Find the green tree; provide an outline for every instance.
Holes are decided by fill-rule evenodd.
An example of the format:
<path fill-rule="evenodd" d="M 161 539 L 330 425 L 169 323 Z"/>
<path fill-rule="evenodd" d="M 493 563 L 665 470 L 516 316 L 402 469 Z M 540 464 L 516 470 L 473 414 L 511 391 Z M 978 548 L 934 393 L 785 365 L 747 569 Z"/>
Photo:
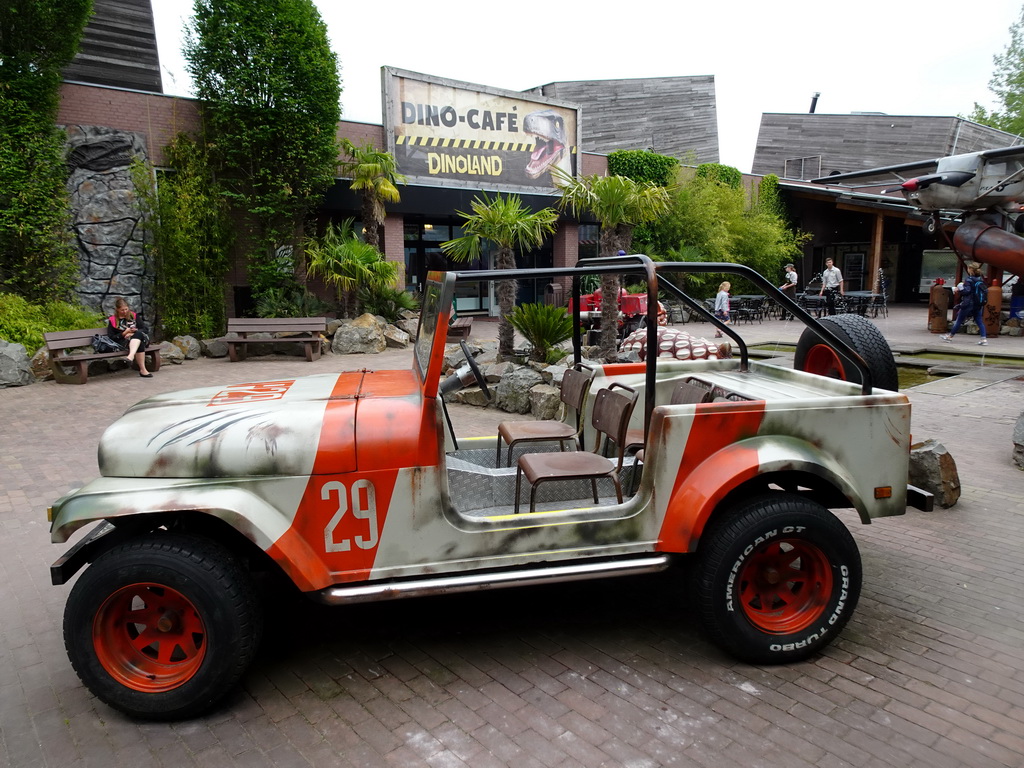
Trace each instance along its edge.
<path fill-rule="evenodd" d="M 280 255 L 301 241 L 305 216 L 321 202 L 323 192 L 333 183 L 337 162 L 336 126 L 340 116 L 340 82 L 335 54 L 330 49 L 326 28 L 312 0 L 265 0 L 258 4 L 233 0 L 195 0 L 193 21 L 183 51 L 203 109 L 210 151 L 220 164 L 225 195 L 247 214 L 248 235 L 255 247 L 249 259 L 249 278 L 256 295 L 278 285 L 292 267 L 291 260 Z"/>
<path fill-rule="evenodd" d="M 590 212 L 601 224 L 599 250 L 601 257 L 614 257 L 621 250 L 629 252 L 634 229 L 637 225 L 655 221 L 668 210 L 670 199 L 669 191 L 666 187 L 648 182 L 638 182 L 622 176 L 593 176 L 576 179 L 558 171 L 555 175 L 556 184 L 562 193 L 561 207 L 570 211 L 578 218 L 582 212 Z M 608 360 L 614 359 L 617 343 L 619 278 L 614 274 L 604 274 L 602 279 L 601 355 Z"/>
<path fill-rule="evenodd" d="M 676 261 L 715 261 L 745 264 L 764 275 L 775 276 L 785 261 L 799 255 L 801 245 L 809 236 L 790 229 L 772 200 L 771 183 L 763 190 L 760 204 L 752 206 L 744 190 L 718 181 L 712 176 L 694 176 L 672 192 L 670 208 L 665 215 L 645 228 L 643 248 L 650 255 Z M 721 276 L 704 275 L 700 278 L 690 277 L 694 285 L 717 283 Z"/>
<path fill-rule="evenodd" d="M 485 194 L 471 202 L 472 213 L 457 212 L 465 221 L 463 225 L 464 236 L 441 243 L 442 250 L 456 260 L 469 261 L 480 258 L 482 242 L 489 241 L 497 247 L 495 269 L 514 269 L 516 249 L 539 247 L 555 230 L 558 214 L 552 207 L 531 212 L 517 195 L 497 195 L 491 199 Z M 498 356 L 504 359 L 510 358 L 514 350 L 514 330 L 508 319 L 514 309 L 518 288 L 517 280 L 502 280 L 497 284 L 496 289 L 500 313 L 498 335 L 499 343 Z"/>
<path fill-rule="evenodd" d="M 210 338 L 223 332 L 225 325 L 224 277 L 229 265 L 228 252 L 232 239 L 226 200 L 213 173 L 205 146 L 183 134 L 176 137 L 164 152 L 172 172 L 162 175 L 159 198 L 153 188 L 153 169 L 136 161 L 132 171 L 138 199 L 145 215 L 151 244 L 155 251 L 158 317 L 166 336 L 191 335 L 200 338 Z"/>
<path fill-rule="evenodd" d="M 92 11 L 92 0 L 6 0 L 0 4 L 0 290 L 11 291 L 36 302 L 69 297 L 77 276 L 77 259 L 70 240 L 70 213 L 66 188 L 65 137 L 55 126 L 62 69 L 74 57 L 85 25 Z"/>
<path fill-rule="evenodd" d="M 356 317 L 359 313 L 359 303 L 358 293 L 360 289 L 370 290 L 392 286 L 397 278 L 397 266 L 392 262 L 387 261 L 377 248 L 359 239 L 355 232 L 353 219 L 347 219 L 336 225 L 330 223 L 321 237 L 308 239 L 304 246 L 310 276 L 320 276 L 327 284 L 337 287 L 342 317 Z"/>
<path fill-rule="evenodd" d="M 351 179 L 350 188 L 362 194 L 362 216 L 366 242 L 380 249 L 380 230 L 385 218 L 385 202 L 400 202 L 400 193 L 397 185 L 405 182 L 405 177 L 397 172 L 396 160 L 391 153 L 377 149 L 369 142 L 362 146 L 356 145 L 345 137 L 341 141 L 341 150 L 349 158 L 341 163 L 342 173 Z"/>
<path fill-rule="evenodd" d="M 990 112 L 976 102 L 968 119 L 1018 135 L 1024 133 L 1024 9 L 1019 18 L 1009 27 L 1010 41 L 1003 53 L 993 57 L 995 71 L 989 83 L 989 87 L 996 99 L 997 107 Z"/>

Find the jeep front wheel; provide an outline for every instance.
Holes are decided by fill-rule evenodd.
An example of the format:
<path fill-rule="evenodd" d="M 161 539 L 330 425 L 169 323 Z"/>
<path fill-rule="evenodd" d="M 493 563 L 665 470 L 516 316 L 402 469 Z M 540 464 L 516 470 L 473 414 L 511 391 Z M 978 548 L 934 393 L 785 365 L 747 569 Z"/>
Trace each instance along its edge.
<path fill-rule="evenodd" d="M 861 584 L 861 562 L 856 543 L 845 525 L 824 507 L 795 495 L 776 494 L 749 502 L 706 533 L 700 545 L 693 577 L 694 598 L 705 628 L 711 638 L 741 660 L 756 664 L 785 663 L 804 659 L 821 650 L 835 638 L 852 615 L 859 597 Z"/>
<path fill-rule="evenodd" d="M 248 575 L 225 548 L 206 540 L 168 534 L 143 537 L 112 548 L 87 569 L 71 591 L 65 611 L 64 628 L 65 645 L 72 665 L 89 690 L 105 703 L 132 716 L 142 718 L 175 719 L 196 716 L 217 702 L 240 678 L 254 655 L 261 632 L 260 610 Z"/>

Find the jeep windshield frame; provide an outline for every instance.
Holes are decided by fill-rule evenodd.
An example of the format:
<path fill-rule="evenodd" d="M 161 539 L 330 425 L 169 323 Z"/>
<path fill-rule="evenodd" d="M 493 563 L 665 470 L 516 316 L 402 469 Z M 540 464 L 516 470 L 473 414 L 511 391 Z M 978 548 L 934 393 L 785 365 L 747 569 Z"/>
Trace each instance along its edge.
<path fill-rule="evenodd" d="M 437 271 L 430 271 L 424 285 L 418 329 L 413 351 L 414 368 L 421 378 L 424 396 L 429 397 L 436 397 L 440 376 L 440 369 L 447 337 L 447 330 L 454 294 L 455 274 Z M 443 333 L 438 332 L 439 327 Z"/>

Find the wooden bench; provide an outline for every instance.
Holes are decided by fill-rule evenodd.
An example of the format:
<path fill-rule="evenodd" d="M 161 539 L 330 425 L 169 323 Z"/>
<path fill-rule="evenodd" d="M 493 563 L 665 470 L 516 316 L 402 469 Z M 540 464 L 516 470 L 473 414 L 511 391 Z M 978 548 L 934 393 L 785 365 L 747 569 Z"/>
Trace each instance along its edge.
<path fill-rule="evenodd" d="M 63 384 L 86 384 L 88 377 L 88 366 L 91 361 L 125 359 L 127 350 L 99 353 L 92 350 L 92 339 L 95 334 L 105 335 L 105 328 L 86 329 L 44 333 L 44 340 L 50 356 L 52 372 L 56 381 Z M 148 369 L 152 371 L 158 371 L 161 363 L 160 346 L 152 344 L 143 351 L 149 356 Z M 76 368 L 75 373 L 67 374 L 61 366 L 70 366 Z"/>
<path fill-rule="evenodd" d="M 228 345 L 229 358 L 233 362 L 246 359 L 246 345 L 255 343 L 272 344 L 283 342 L 303 343 L 306 360 L 311 362 L 321 357 L 321 334 L 326 332 L 326 317 L 305 317 L 303 318 L 229 318 L 227 328 L 229 334 L 234 333 L 238 336 L 227 336 L 220 339 Z M 265 333 L 275 334 L 274 338 L 248 338 L 248 334 Z"/>
<path fill-rule="evenodd" d="M 448 328 L 446 341 L 451 342 L 457 342 L 461 340 L 468 340 L 472 329 L 472 317 L 458 317 L 449 324 Z"/>

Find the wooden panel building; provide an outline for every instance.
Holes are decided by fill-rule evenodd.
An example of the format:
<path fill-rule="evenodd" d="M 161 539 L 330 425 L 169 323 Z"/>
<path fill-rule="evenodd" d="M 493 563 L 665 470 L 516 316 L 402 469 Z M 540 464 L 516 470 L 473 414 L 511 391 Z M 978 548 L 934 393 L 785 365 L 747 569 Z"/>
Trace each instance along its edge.
<path fill-rule="evenodd" d="M 118 87 L 149 92 L 162 93 L 162 83 L 155 32 L 154 21 L 150 0 L 94 0 L 94 14 L 85 29 L 78 54 L 63 72 L 65 80 L 70 81 Z"/>
<path fill-rule="evenodd" d="M 714 75 L 700 76 L 553 82 L 530 90 L 535 93 L 579 104 L 582 108 L 582 142 L 589 151 L 605 153 L 622 149 L 651 149 L 658 153 L 676 157 L 688 164 L 719 162 L 716 97 Z"/>
<path fill-rule="evenodd" d="M 842 173 L 1022 143 L 1020 137 L 957 117 L 915 116 L 896 116 L 877 113 L 831 114 L 806 113 L 802 114 L 764 113 L 762 117 L 752 168 L 754 174 L 772 174 L 791 179 L 808 179 L 826 176 L 834 172 Z"/>

